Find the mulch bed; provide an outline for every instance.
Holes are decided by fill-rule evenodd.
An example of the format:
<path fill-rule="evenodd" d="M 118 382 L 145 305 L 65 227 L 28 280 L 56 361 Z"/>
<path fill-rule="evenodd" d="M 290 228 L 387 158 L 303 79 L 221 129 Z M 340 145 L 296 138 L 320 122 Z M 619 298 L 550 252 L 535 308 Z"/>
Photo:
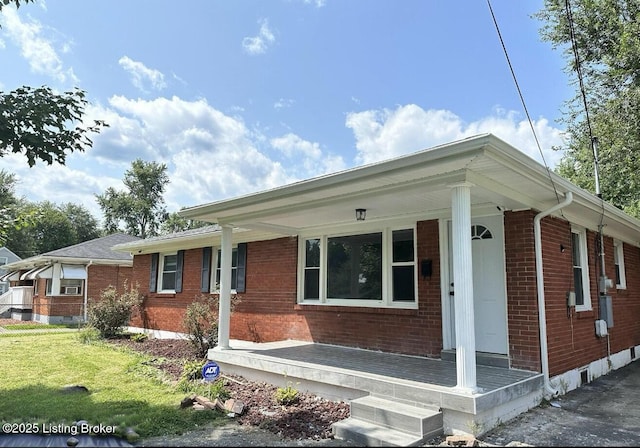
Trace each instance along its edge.
<path fill-rule="evenodd" d="M 299 392 L 297 402 L 287 405 L 280 405 L 275 398 L 278 386 L 262 382 L 253 382 L 239 376 L 225 375 L 223 379 L 225 388 L 234 400 L 244 402 L 245 410 L 242 415 L 235 417 L 237 422 L 242 425 L 250 425 L 266 429 L 286 439 L 320 439 L 333 438 L 331 426 L 334 422 L 347 418 L 350 412 L 348 403 L 327 400 L 312 394 Z M 115 339 L 110 343 L 126 346 L 135 351 L 159 358 L 159 367 L 175 382 L 181 377 L 183 363 L 187 360 L 198 360 L 196 353 L 188 340 L 178 339 L 149 339 L 139 342 L 128 339 Z M 203 359 L 203 365 L 207 361 Z"/>

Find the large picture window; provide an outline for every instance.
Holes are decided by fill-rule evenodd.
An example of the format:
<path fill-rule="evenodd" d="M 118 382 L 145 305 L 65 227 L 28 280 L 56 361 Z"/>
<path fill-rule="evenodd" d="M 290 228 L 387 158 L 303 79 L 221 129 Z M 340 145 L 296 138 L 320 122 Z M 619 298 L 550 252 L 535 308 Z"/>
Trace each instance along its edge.
<path fill-rule="evenodd" d="M 411 228 L 403 228 L 356 234 L 340 235 L 327 235 L 319 237 L 302 238 L 300 242 L 300 269 L 299 302 L 361 306 L 383 306 L 416 307 L 416 279 L 415 230 Z"/>
<path fill-rule="evenodd" d="M 382 233 L 371 233 L 371 234 L 355 235 L 328 238 L 327 249 L 327 298 L 346 299 L 382 300 Z"/>

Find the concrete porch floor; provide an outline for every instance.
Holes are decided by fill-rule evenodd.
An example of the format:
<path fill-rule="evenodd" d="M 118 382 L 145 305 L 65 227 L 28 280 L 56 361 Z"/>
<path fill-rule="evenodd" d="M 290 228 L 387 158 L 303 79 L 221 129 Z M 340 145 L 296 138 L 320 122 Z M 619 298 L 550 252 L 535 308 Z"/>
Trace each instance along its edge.
<path fill-rule="evenodd" d="M 237 374 L 249 379 L 285 386 L 291 381 L 298 390 L 311 392 L 329 399 L 348 401 L 368 395 L 381 397 L 402 403 L 442 411 L 444 418 L 444 433 L 449 434 L 480 434 L 539 404 L 543 394 L 543 375 L 536 372 L 481 365 L 476 366 L 478 392 L 471 394 L 456 390 L 456 362 L 324 344 L 288 340 L 268 343 L 254 343 L 245 341 L 231 340 L 229 350 L 214 349 L 209 351 L 208 358 L 219 364 L 223 373 Z"/>

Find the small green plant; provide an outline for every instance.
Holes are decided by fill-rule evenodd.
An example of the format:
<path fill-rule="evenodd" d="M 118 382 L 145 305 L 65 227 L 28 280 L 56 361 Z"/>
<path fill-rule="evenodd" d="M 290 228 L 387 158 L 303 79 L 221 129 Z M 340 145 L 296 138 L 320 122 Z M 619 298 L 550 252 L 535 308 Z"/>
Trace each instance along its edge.
<path fill-rule="evenodd" d="M 100 333 L 97 329 L 90 326 L 85 326 L 79 330 L 78 334 L 78 338 L 81 343 L 86 344 L 91 344 L 97 341 L 103 339 Z"/>
<path fill-rule="evenodd" d="M 113 338 L 122 333 L 124 327 L 127 325 L 135 307 L 139 306 L 142 302 L 142 298 L 138 291 L 138 287 L 129 289 L 125 282 L 123 293 L 119 294 L 115 287 L 111 286 L 101 291 L 99 300 L 90 299 L 88 310 L 88 325 L 98 330 L 103 338 Z"/>
<path fill-rule="evenodd" d="M 183 364 L 182 372 L 176 386 L 177 389 L 183 392 L 192 392 L 194 389 L 194 384 L 197 380 L 202 379 L 202 370 L 203 365 L 202 361 L 194 360 L 186 360 Z"/>
<path fill-rule="evenodd" d="M 147 340 L 148 338 L 148 336 L 146 334 L 142 333 L 136 333 L 131 335 L 130 339 L 135 342 L 143 342 Z"/>
<path fill-rule="evenodd" d="M 288 381 L 286 386 L 277 388 L 275 395 L 275 398 L 278 403 L 282 405 L 289 405 L 297 402 L 299 398 L 299 392 L 293 385 L 293 381 Z"/>
<path fill-rule="evenodd" d="M 474 420 L 472 420 L 466 423 L 469 428 L 470 432 L 473 436 L 477 436 L 483 433 L 483 424 L 478 422 Z"/>

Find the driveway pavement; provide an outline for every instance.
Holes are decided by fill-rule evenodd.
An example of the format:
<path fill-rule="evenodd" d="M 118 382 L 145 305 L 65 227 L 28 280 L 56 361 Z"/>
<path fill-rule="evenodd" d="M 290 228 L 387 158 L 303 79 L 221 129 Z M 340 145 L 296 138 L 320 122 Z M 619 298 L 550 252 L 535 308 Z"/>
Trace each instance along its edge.
<path fill-rule="evenodd" d="M 540 447 L 545 446 L 607 446 L 616 447 L 627 446 L 640 447 L 640 359 L 597 379 L 552 401 L 552 405 L 536 408 L 478 438 L 482 445 L 501 446 L 523 444 Z"/>

